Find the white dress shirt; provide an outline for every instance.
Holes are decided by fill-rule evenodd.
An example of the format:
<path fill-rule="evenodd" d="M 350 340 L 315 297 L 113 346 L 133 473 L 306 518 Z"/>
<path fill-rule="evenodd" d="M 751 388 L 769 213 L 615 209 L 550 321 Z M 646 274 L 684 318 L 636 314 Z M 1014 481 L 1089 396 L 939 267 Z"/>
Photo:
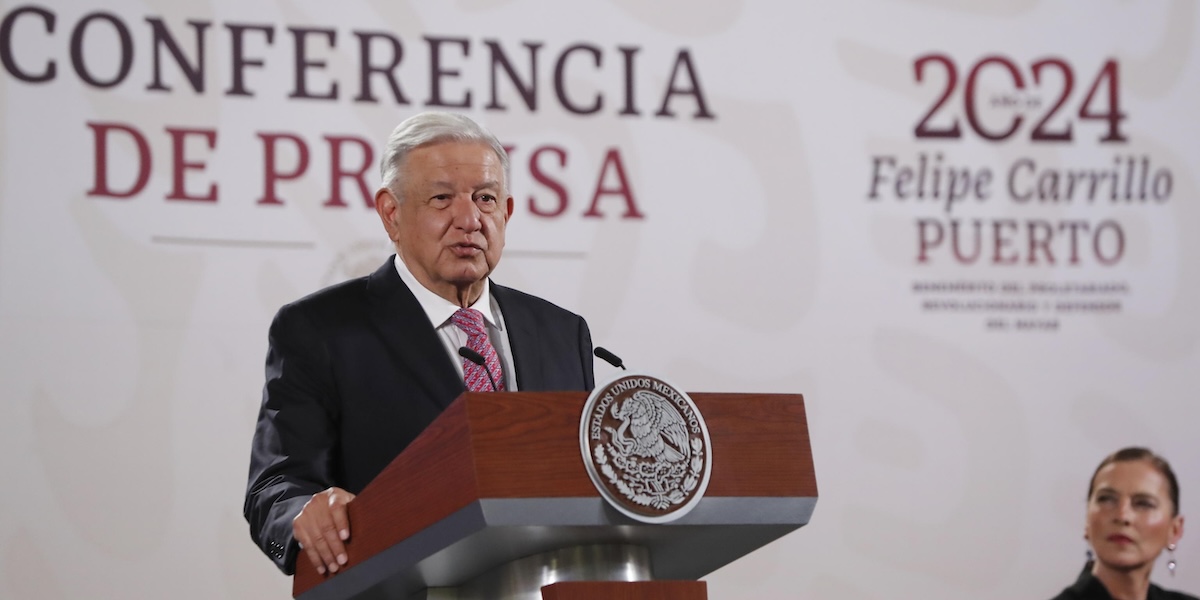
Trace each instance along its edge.
<path fill-rule="evenodd" d="M 397 253 L 394 259 L 396 271 L 414 295 L 441 338 L 445 349 L 461 378 L 463 374 L 462 358 L 457 350 L 467 344 L 467 335 L 450 320 L 460 306 L 445 299 L 426 288 L 420 283 Z M 517 391 L 514 365 L 502 312 L 490 293 L 490 280 L 484 278 L 482 293 L 475 303 L 468 307 L 479 311 L 483 314 L 489 338 L 497 353 L 502 365 L 505 391 Z"/>

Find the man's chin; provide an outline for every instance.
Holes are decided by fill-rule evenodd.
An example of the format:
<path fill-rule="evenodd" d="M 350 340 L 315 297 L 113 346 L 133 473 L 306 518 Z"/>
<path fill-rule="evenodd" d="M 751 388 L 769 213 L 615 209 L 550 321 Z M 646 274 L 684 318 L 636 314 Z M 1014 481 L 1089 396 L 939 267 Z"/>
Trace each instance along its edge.
<path fill-rule="evenodd" d="M 480 283 L 490 274 L 490 270 L 486 268 L 474 265 L 455 271 L 452 277 L 448 277 L 447 280 L 460 287 L 468 287 L 472 285 Z"/>

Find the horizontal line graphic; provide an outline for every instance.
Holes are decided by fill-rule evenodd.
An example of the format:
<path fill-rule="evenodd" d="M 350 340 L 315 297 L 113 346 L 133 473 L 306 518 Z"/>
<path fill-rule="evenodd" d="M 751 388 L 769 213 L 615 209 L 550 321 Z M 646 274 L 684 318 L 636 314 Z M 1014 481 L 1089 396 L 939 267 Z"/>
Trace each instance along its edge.
<path fill-rule="evenodd" d="M 178 236 L 155 235 L 151 237 L 152 243 L 181 245 L 227 247 L 256 248 L 310 249 L 315 247 L 315 243 L 310 241 L 265 240 L 209 238 Z"/>
<path fill-rule="evenodd" d="M 529 250 L 507 249 L 504 254 L 511 257 L 530 258 L 559 259 L 573 259 L 578 260 L 587 258 L 587 253 L 582 251 L 551 251 Z"/>

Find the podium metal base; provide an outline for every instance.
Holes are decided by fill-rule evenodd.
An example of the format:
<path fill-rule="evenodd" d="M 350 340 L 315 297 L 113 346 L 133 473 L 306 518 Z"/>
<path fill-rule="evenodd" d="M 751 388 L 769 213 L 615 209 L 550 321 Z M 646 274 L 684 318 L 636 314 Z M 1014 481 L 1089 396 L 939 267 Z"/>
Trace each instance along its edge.
<path fill-rule="evenodd" d="M 577 546 L 525 557 L 501 566 L 457 587 L 430 588 L 414 596 L 412 600 L 542 600 L 541 587 L 562 581 L 648 581 L 652 579 L 649 551 L 640 545 L 613 545 Z"/>

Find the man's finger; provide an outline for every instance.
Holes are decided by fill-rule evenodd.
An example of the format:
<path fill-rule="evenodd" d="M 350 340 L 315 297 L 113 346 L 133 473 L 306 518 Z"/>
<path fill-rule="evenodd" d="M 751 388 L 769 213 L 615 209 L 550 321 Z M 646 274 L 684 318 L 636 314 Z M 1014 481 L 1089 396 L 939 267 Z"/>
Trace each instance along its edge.
<path fill-rule="evenodd" d="M 326 558 L 330 572 L 337 572 L 340 566 L 345 565 L 348 559 L 342 540 L 337 529 L 331 526 L 323 531 L 321 538 L 323 543 L 329 550 L 329 554 Z"/>
<path fill-rule="evenodd" d="M 343 541 L 348 541 L 350 534 L 348 512 L 346 504 L 356 496 L 347 492 L 341 498 L 342 501 L 331 506 L 331 511 L 335 527 L 337 528 L 339 538 Z"/>
<path fill-rule="evenodd" d="M 349 519 L 346 504 L 356 496 L 335 486 L 313 496 L 293 521 L 294 533 L 295 538 L 320 574 L 336 573 L 349 562 L 344 542 L 349 539 Z"/>
<path fill-rule="evenodd" d="M 318 552 L 309 544 L 305 543 L 299 543 L 309 561 L 313 567 L 319 574 L 324 575 L 326 571 L 325 567 Z"/>
<path fill-rule="evenodd" d="M 339 564 L 336 558 L 336 554 L 345 551 L 339 548 L 335 550 L 328 542 L 328 537 L 322 533 L 313 538 L 313 549 L 317 555 L 322 566 L 317 571 L 322 574 L 327 570 L 331 573 L 336 573 L 339 569 Z"/>

